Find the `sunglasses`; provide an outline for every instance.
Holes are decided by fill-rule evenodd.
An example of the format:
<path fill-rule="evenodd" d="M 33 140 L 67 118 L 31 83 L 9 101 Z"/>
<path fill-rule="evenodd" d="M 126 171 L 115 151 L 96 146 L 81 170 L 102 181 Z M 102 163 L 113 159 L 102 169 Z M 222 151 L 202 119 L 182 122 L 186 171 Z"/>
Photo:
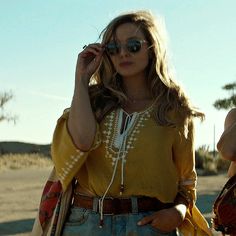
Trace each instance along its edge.
<path fill-rule="evenodd" d="M 111 42 L 107 44 L 106 44 L 105 48 L 108 54 L 112 56 L 115 55 L 119 54 L 121 50 L 121 48 L 125 48 L 129 53 L 136 53 L 140 51 L 142 47 L 143 44 L 148 42 L 146 40 L 136 39 L 130 39 L 124 44 L 123 44 L 115 42 Z"/>

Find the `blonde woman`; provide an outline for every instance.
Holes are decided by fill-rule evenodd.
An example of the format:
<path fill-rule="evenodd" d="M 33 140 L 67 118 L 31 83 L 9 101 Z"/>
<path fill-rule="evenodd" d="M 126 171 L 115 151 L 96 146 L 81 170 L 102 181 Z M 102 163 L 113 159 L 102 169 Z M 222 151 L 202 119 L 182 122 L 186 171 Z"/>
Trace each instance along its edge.
<path fill-rule="evenodd" d="M 194 163 L 194 135 L 193 118 L 198 117 L 202 119 L 205 115 L 193 108 L 186 96 L 170 75 L 167 64 L 165 42 L 161 34 L 161 26 L 148 11 L 138 11 L 121 15 L 112 20 L 102 33 L 102 43 L 93 43 L 85 46 L 78 56 L 75 79 L 75 87 L 71 107 L 67 109 L 58 121 L 53 137 L 52 148 L 52 156 L 57 176 L 65 192 L 71 182 L 75 177 L 76 181 L 73 193 L 73 199 L 62 232 L 63 236 L 81 235 L 85 236 L 136 235 L 144 236 L 159 235 L 210 235 L 207 223 L 195 206 L 196 174 Z"/>

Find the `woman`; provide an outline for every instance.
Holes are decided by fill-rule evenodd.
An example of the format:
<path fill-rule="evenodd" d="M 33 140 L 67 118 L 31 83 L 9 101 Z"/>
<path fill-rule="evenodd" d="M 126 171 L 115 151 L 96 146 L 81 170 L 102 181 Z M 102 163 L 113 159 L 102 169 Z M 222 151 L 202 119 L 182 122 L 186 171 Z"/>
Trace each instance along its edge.
<path fill-rule="evenodd" d="M 196 174 L 194 164 L 194 148 L 193 117 L 203 118 L 204 114 L 194 109 L 180 87 L 172 79 L 168 70 L 164 40 L 160 34 L 161 28 L 150 13 L 145 11 L 138 11 L 122 15 L 112 20 L 102 33 L 102 43 L 88 44 L 79 55 L 77 62 L 74 95 L 70 109 L 65 110 L 63 115 L 58 121 L 54 134 L 52 145 L 52 157 L 55 167 L 56 173 L 65 192 L 74 178 L 76 179 L 73 195 L 73 201 L 63 228 L 62 236 L 84 235 L 143 235 L 211 235 L 206 222 L 195 206 L 195 196 Z"/>
<path fill-rule="evenodd" d="M 213 220 L 213 227 L 218 231 L 222 231 L 224 235 L 236 236 L 235 219 L 236 214 L 234 200 L 235 196 L 233 184 L 235 184 L 236 166 L 236 108 L 232 108 L 228 113 L 225 119 L 224 127 L 224 131 L 221 136 L 217 144 L 217 148 L 222 157 L 223 158 L 231 161 L 228 171 L 228 175 L 230 178 L 224 186 L 219 195 L 216 199 L 213 206 L 214 212 L 215 214 Z M 226 200 L 225 200 L 223 196 L 232 196 Z"/>
<path fill-rule="evenodd" d="M 219 140 L 217 144 L 217 148 L 223 158 L 227 160 L 230 160 L 231 162 L 228 172 L 229 177 L 230 177 L 236 174 L 236 126 L 236 108 L 232 108 L 228 113 L 225 119 L 224 127 L 224 131 Z"/>

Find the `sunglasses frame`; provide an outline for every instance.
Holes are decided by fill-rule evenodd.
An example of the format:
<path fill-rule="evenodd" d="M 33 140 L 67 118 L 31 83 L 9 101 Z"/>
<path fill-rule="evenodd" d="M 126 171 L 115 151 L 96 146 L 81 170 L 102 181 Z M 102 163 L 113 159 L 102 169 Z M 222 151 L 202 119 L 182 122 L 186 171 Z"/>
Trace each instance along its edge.
<path fill-rule="evenodd" d="M 118 43 L 114 41 L 115 42 L 110 42 L 105 45 L 106 53 L 107 51 L 108 55 L 113 56 L 117 55 L 121 52 L 121 48 L 123 48 L 130 53 L 134 54 L 140 51 L 141 50 L 144 43 L 147 43 L 147 40 L 143 39 L 130 39 L 125 43 Z M 140 48 L 136 51 L 134 51 L 130 50 L 130 46 L 132 45 L 128 45 L 130 41 L 139 42 L 140 44 Z M 108 47 L 109 44 L 114 44 L 114 49 L 115 53 L 110 53 Z"/>

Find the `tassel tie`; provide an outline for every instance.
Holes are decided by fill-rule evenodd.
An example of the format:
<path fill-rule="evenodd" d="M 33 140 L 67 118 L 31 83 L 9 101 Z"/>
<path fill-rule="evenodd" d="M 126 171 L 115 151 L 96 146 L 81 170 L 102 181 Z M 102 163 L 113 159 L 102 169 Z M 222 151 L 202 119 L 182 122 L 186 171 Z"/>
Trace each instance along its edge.
<path fill-rule="evenodd" d="M 104 200 L 106 196 L 114 181 L 117 170 L 117 168 L 119 160 L 121 160 L 121 176 L 120 191 L 120 195 L 122 195 L 125 189 L 124 180 L 124 168 L 126 160 L 125 159 L 127 153 L 126 148 L 127 136 L 128 130 L 128 126 L 129 124 L 132 120 L 133 115 L 126 114 L 126 115 L 123 128 L 123 139 L 121 144 L 119 148 L 118 154 L 115 162 L 113 171 L 111 179 L 109 184 L 106 190 L 103 195 L 99 200 L 99 206 L 100 220 L 99 227 L 102 228 L 104 224 L 104 220 L 103 207 Z"/>

